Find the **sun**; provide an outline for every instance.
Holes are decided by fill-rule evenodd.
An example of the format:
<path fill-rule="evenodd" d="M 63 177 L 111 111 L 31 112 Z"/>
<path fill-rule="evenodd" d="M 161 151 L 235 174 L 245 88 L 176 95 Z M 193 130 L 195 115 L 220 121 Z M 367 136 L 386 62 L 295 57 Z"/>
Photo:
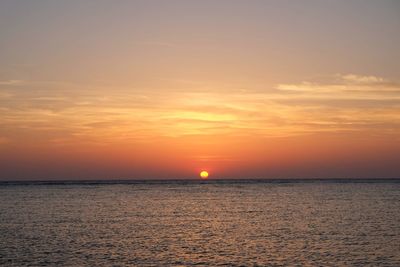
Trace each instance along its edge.
<path fill-rule="evenodd" d="M 208 172 L 203 170 L 203 171 L 200 172 L 200 177 L 203 179 L 207 179 L 209 175 Z"/>

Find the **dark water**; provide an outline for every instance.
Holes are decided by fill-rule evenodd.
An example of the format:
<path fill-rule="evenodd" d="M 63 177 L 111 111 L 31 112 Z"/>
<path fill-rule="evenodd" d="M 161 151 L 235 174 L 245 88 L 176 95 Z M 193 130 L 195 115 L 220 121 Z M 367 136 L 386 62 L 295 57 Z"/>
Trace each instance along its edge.
<path fill-rule="evenodd" d="M 206 266 L 400 266 L 400 181 L 370 182 L 330 181 L 296 182 L 226 182 L 190 182 L 82 184 L 0 184 L 0 265 L 11 266 Z"/>

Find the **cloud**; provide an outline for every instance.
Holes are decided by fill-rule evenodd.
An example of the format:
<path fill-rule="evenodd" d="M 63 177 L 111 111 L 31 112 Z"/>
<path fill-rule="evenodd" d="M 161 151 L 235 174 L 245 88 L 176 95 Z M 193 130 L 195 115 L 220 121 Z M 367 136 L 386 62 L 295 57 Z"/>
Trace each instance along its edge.
<path fill-rule="evenodd" d="M 278 84 L 275 88 L 283 93 L 290 93 L 296 97 L 305 95 L 309 98 L 314 98 L 347 99 L 351 98 L 358 99 L 378 99 L 376 100 L 385 99 L 400 99 L 400 85 L 376 76 L 361 76 L 350 74 L 346 75 L 335 75 L 336 79 L 334 81 L 320 82 L 315 82 L 305 81 L 294 84 Z"/>
<path fill-rule="evenodd" d="M 348 74 L 346 75 L 340 75 L 341 78 L 346 81 L 354 83 L 367 84 L 372 84 L 381 83 L 385 82 L 385 79 L 375 76 L 364 76 L 352 74 Z"/>
<path fill-rule="evenodd" d="M 70 142 L 77 140 L 87 140 L 84 142 L 111 143 L 120 140 L 128 140 L 132 142 L 154 138 L 171 137 L 175 138 L 192 135 L 249 136 L 279 137 L 319 133 L 333 133 L 368 132 L 383 135 L 395 132 L 400 128 L 400 88 L 396 83 L 374 76 L 360 76 L 334 75 L 325 81 L 305 81 L 291 84 L 283 83 L 266 90 L 252 90 L 250 83 L 247 90 L 237 90 L 235 86 L 230 92 L 227 85 L 221 90 L 211 90 L 212 86 L 198 88 L 193 83 L 185 90 L 136 88 L 100 87 L 62 83 L 41 83 L 40 87 L 29 88 L 25 83 L 26 90 L 5 89 L 1 91 L 2 109 L 0 113 L 0 135 L 10 138 L 33 139 L 37 141 L 56 140 L 55 143 Z"/>
<path fill-rule="evenodd" d="M 24 83 L 24 81 L 22 80 L 6 80 L 4 81 L 0 81 L 0 85 L 20 85 Z"/>

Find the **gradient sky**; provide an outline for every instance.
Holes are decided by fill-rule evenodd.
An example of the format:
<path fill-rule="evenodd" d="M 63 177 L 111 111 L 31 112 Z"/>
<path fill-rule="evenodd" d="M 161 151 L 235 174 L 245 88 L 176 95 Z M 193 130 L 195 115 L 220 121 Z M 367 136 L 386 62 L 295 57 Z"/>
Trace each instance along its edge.
<path fill-rule="evenodd" d="M 200 170 L 207 169 L 211 178 L 392 178 L 400 176 L 400 1 L 345 0 L 341 1 L 250 1 L 172 0 L 114 1 L 88 0 L 48 1 L 0 0 L 0 180 L 93 179 L 148 179 L 197 178 Z"/>

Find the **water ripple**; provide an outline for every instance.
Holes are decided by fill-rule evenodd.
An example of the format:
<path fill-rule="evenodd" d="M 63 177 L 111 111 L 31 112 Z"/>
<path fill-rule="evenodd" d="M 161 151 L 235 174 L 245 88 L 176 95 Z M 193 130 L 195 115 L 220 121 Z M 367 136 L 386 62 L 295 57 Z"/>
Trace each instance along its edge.
<path fill-rule="evenodd" d="M 9 266 L 221 266 L 400 266 L 400 183 L 295 183 L 291 184 L 248 182 L 242 184 L 225 182 L 221 183 L 147 183 L 94 185 L 66 184 L 16 185 L 0 186 L 0 265 Z"/>

